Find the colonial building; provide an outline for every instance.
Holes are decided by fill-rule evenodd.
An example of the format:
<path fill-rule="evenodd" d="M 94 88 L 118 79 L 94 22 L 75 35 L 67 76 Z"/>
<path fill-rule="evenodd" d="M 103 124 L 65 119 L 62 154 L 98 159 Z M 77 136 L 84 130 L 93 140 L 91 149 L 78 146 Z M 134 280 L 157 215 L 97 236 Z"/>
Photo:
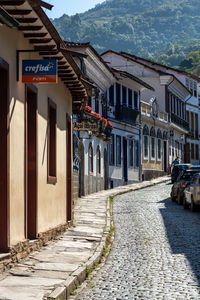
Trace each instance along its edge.
<path fill-rule="evenodd" d="M 108 145 L 109 161 L 109 187 L 112 188 L 120 185 L 133 183 L 142 180 L 141 157 L 141 121 L 141 110 L 140 93 L 145 89 L 153 90 L 152 87 L 138 78 L 125 71 L 118 70 L 113 68 L 113 71 L 118 79 L 117 82 L 108 89 L 107 94 L 110 109 L 107 113 L 108 120 L 112 122 L 113 128 L 111 144 Z"/>
<path fill-rule="evenodd" d="M 74 52 L 74 60 L 81 69 L 84 74 L 85 81 L 89 82 L 92 89 L 92 93 L 88 99 L 86 108 L 79 112 L 79 115 L 74 116 L 73 120 L 74 126 L 74 131 L 73 135 L 74 141 L 74 178 L 76 178 L 76 184 L 74 186 L 74 193 L 76 197 L 93 193 L 108 188 L 108 162 L 107 145 L 110 140 L 110 134 L 112 130 L 112 124 L 106 119 L 107 115 L 107 104 L 106 91 L 116 80 L 115 74 L 107 65 L 93 47 L 88 43 L 78 43 L 66 42 L 67 48 Z M 80 128 L 77 127 L 78 123 Z"/>
<path fill-rule="evenodd" d="M 168 159 L 167 155 L 168 151 L 167 149 L 168 141 L 168 130 L 169 128 L 168 115 L 166 112 L 160 111 L 158 103 L 156 98 L 152 98 L 149 104 L 143 101 L 141 103 L 142 125 L 142 142 L 143 146 L 142 151 L 142 162 L 143 180 L 146 179 L 158 176 L 162 176 L 163 174 L 167 172 Z"/>
<path fill-rule="evenodd" d="M 157 70 L 162 72 L 166 72 L 173 75 L 189 90 L 191 94 L 185 101 L 186 105 L 186 120 L 189 125 L 189 130 L 185 137 L 186 148 L 184 154 L 180 141 L 172 141 L 175 139 L 171 139 L 171 145 L 174 156 L 178 156 L 186 162 L 195 164 L 199 164 L 200 160 L 199 161 L 200 149 L 200 139 L 199 134 L 200 122 L 199 99 L 198 100 L 199 92 L 199 85 L 200 81 L 199 77 L 184 71 L 172 68 L 159 64 L 153 62 L 133 55 L 130 57 L 135 61 L 140 62 Z M 177 105 L 177 97 L 175 97 L 173 101 L 173 97 L 169 92 L 169 103 L 173 102 L 172 107 L 174 104 L 174 110 L 177 110 L 178 116 L 181 120 L 181 108 L 179 109 Z M 172 117 L 172 121 L 177 122 L 182 122 L 178 118 L 174 116 L 174 111 Z M 173 150 L 172 144 L 175 143 L 175 150 Z M 122 53 L 125 55 L 127 53 Z"/>
<path fill-rule="evenodd" d="M 108 63 L 108 65 L 113 67 L 130 73 L 154 88 L 154 90 L 146 89 L 141 92 L 141 101 L 151 105 L 143 110 L 150 111 L 149 116 L 149 120 L 153 121 L 152 125 L 148 129 L 150 138 L 148 144 L 151 150 L 150 149 L 148 160 L 143 158 L 143 179 L 149 178 L 149 173 L 151 177 L 159 176 L 162 173 L 166 173 L 169 169 L 169 167 L 174 159 L 176 154 L 180 153 L 183 158 L 184 154 L 185 136 L 187 134 L 189 128 L 186 119 L 186 102 L 190 95 L 190 91 L 172 74 L 159 70 L 140 61 L 136 60 L 134 56 L 126 53 L 118 53 L 110 50 L 102 54 L 103 59 Z M 156 144 L 157 128 L 163 123 L 163 129 L 159 132 L 158 145 L 157 147 Z M 167 113 L 167 118 L 161 123 L 158 119 L 163 112 Z M 159 153 L 159 161 L 157 161 L 156 154 L 156 147 L 162 149 L 158 151 Z M 146 143 L 145 147 L 147 150 L 147 138 L 143 138 L 142 141 Z M 164 137 L 163 142 L 159 141 L 163 135 L 164 132 Z M 142 126 L 144 127 L 145 124 L 142 116 Z M 166 131 L 166 122 L 168 124 L 168 128 Z M 153 111 L 154 117 L 152 114 Z"/>
<path fill-rule="evenodd" d="M 19 0 L 21 1 L 4 1 L 5 5 L 0 6 L 0 39 L 1 43 L 0 52 L 0 134 L 1 138 L 0 157 L 1 164 L 0 173 L 0 192 L 1 196 L 0 207 L 0 252 L 8 251 L 10 247 L 14 247 L 20 242 L 24 242 L 17 249 L 21 251 L 28 246 L 28 239 L 40 239 L 40 245 L 63 230 L 72 219 L 72 122 L 72 109 L 79 111 L 82 104 L 87 98 L 86 84 L 80 80 L 82 73 L 74 62 L 61 38 L 41 7 L 43 4 L 47 9 L 52 7 L 43 1 Z M 40 84 L 36 82 L 44 80 L 44 76 L 37 77 L 34 75 L 32 79 L 35 83 L 22 83 L 22 60 L 44 60 L 52 58 L 56 59 L 58 64 L 58 79 L 57 84 Z M 48 66 L 53 68 L 53 62 Z"/>

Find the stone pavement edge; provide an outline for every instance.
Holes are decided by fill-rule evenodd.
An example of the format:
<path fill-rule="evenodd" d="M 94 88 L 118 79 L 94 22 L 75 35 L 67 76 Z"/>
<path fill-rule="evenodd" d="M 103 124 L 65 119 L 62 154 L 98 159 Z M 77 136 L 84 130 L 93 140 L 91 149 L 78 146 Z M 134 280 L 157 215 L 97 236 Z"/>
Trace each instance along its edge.
<path fill-rule="evenodd" d="M 32 252 L 28 257 L 22 260 L 9 270 L 0 275 L 0 300 L 64 300 L 68 299 L 71 293 L 85 280 L 89 270 L 95 266 L 100 261 L 105 248 L 107 239 L 110 233 L 112 219 L 110 213 L 109 195 L 114 197 L 125 193 L 135 191 L 139 189 L 146 188 L 161 183 L 169 181 L 169 176 L 164 176 L 150 181 L 146 181 L 118 187 L 111 190 L 101 191 L 81 198 L 75 201 L 75 206 L 74 221 L 73 226 L 55 240 L 48 242 L 46 246 L 37 251 Z"/>

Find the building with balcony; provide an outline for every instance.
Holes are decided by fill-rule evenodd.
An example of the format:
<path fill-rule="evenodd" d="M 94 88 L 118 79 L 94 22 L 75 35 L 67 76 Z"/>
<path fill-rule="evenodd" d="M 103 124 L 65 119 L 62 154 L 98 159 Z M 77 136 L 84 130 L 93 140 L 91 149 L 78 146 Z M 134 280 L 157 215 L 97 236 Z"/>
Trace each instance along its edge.
<path fill-rule="evenodd" d="M 145 89 L 149 89 L 153 90 L 153 88 L 138 78 L 125 71 L 123 71 L 112 68 L 113 71 L 118 79 L 116 83 L 110 87 L 107 91 L 108 106 L 107 115 L 108 120 L 112 122 L 114 128 L 113 129 L 111 137 L 111 142 L 108 146 L 109 166 L 108 182 L 110 188 L 125 184 L 129 184 L 138 181 L 142 179 L 141 158 L 141 110 L 140 93 Z"/>
<path fill-rule="evenodd" d="M 162 130 L 167 133 L 165 136 L 164 148 L 161 149 L 162 157 L 161 162 L 159 163 L 163 173 L 167 172 L 176 155 L 180 157 L 184 161 L 185 137 L 188 132 L 188 126 L 186 118 L 186 103 L 191 95 L 189 90 L 187 88 L 174 74 L 170 74 L 165 70 L 158 70 L 152 62 L 151 66 L 144 62 L 143 59 L 136 59 L 136 57 L 127 53 L 121 52 L 119 53 L 109 50 L 101 55 L 108 65 L 119 70 L 125 71 L 145 82 L 147 84 L 153 87 L 153 90 L 149 89 L 142 90 L 140 95 L 141 101 L 150 105 L 154 111 L 154 117 L 150 116 L 153 121 L 153 124 L 156 124 L 157 117 L 156 117 L 159 113 L 166 112 L 168 116 L 167 119 L 168 130 Z M 152 158 L 149 168 L 149 174 L 155 173 L 160 174 L 160 169 L 157 173 L 158 165 L 157 161 Z M 156 125 L 154 125 L 154 131 L 152 128 L 152 135 L 156 134 Z M 147 162 L 144 166 L 148 169 Z M 141 123 L 143 127 L 145 124 Z M 152 138 L 152 144 L 154 141 Z M 144 173 L 142 177 L 145 177 Z"/>
<path fill-rule="evenodd" d="M 84 81 L 90 84 L 92 92 L 88 98 L 86 105 L 73 116 L 73 122 L 74 126 L 73 135 L 74 144 L 73 155 L 73 174 L 75 183 L 73 187 L 74 198 L 96 192 L 108 188 L 108 159 L 107 146 L 110 141 L 112 126 L 107 119 L 107 99 L 105 94 L 107 89 L 117 80 L 114 73 L 107 65 L 93 47 L 88 43 L 78 43 L 66 42 L 65 45 L 73 54 L 75 63 L 82 71 L 84 75 Z"/>
<path fill-rule="evenodd" d="M 161 176 L 167 173 L 168 161 L 167 152 L 168 154 L 168 137 L 169 121 L 169 117 L 166 112 L 160 111 L 158 103 L 156 98 L 154 98 L 148 103 L 141 101 L 141 107 L 142 131 L 142 154 L 141 152 L 142 160 L 142 168 L 143 180 L 147 180 L 153 178 L 151 177 L 156 177 Z"/>
<path fill-rule="evenodd" d="M 199 134 L 200 122 L 199 97 L 198 99 L 199 91 L 199 85 L 200 81 L 199 77 L 184 71 L 176 69 L 166 66 L 132 55 L 131 54 L 131 58 L 135 61 L 139 62 L 161 72 L 164 72 L 172 75 L 190 91 L 190 94 L 182 104 L 180 102 L 180 97 L 177 97 L 173 91 L 168 90 L 168 102 L 170 106 L 171 116 L 171 122 L 186 129 L 187 131 L 182 139 L 177 141 L 176 138 L 171 138 L 171 151 L 175 153 L 173 155 L 181 157 L 181 152 L 184 157 L 184 161 L 190 163 L 199 164 L 200 160 L 200 138 Z M 185 149 L 184 154 L 181 147 L 182 142 L 185 138 Z M 173 145 L 175 145 L 175 149 L 173 151 Z"/>

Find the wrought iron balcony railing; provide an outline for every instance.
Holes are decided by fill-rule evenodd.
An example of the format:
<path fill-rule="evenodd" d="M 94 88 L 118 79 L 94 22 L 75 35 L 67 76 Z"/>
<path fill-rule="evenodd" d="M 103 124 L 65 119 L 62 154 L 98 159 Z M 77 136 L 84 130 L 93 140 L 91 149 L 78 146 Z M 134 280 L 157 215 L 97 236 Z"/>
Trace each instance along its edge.
<path fill-rule="evenodd" d="M 187 130 L 189 130 L 189 123 L 183 119 L 172 113 L 170 114 L 171 118 L 171 122 L 172 122 L 177 125 Z"/>
<path fill-rule="evenodd" d="M 139 123 L 138 117 L 140 113 L 139 110 L 135 109 L 122 105 L 117 105 L 115 108 L 115 115 L 116 119 L 132 125 L 135 125 L 138 121 Z"/>

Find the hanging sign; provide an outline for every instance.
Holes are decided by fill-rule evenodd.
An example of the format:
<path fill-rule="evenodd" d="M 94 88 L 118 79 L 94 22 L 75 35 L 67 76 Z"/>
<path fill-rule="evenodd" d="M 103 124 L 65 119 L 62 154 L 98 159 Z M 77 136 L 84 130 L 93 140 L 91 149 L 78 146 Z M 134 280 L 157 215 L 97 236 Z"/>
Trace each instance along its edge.
<path fill-rule="evenodd" d="M 22 63 L 22 82 L 25 83 L 57 83 L 58 78 L 57 65 L 57 60 L 55 59 L 51 59 L 47 60 L 23 60 Z"/>
<path fill-rule="evenodd" d="M 82 122 L 74 122 L 73 125 L 73 131 L 86 131 L 99 132 L 100 128 L 99 130 L 99 125 L 96 123 L 92 123 L 84 121 Z"/>

